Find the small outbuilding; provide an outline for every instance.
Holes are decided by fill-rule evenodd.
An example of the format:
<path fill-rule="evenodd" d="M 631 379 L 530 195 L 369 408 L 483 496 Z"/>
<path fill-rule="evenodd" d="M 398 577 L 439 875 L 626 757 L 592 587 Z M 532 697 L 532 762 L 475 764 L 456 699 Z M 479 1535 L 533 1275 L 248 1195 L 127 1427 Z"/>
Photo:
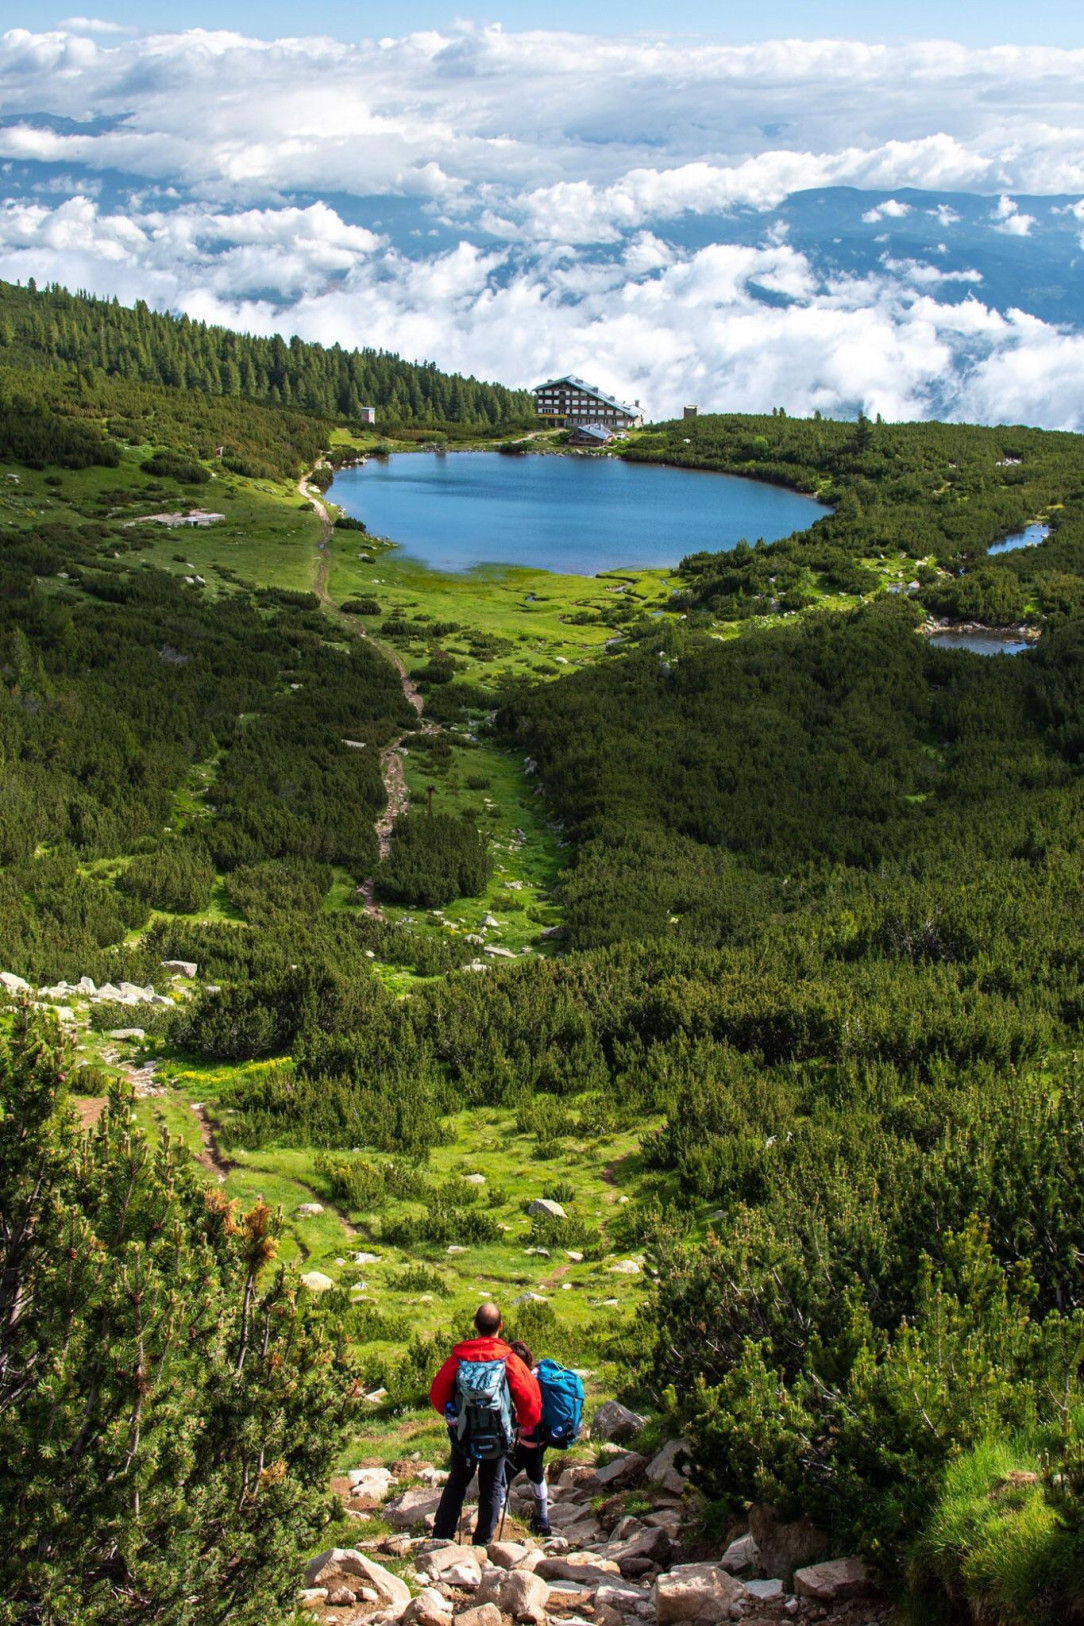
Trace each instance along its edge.
<path fill-rule="evenodd" d="M 569 435 L 569 441 L 571 445 L 595 448 L 605 447 L 615 438 L 612 430 L 601 424 L 582 424 L 573 428 Z"/>
<path fill-rule="evenodd" d="M 358 416 L 358 420 L 361 426 L 374 426 L 376 422 L 376 408 L 373 406 L 363 406 L 359 408 Z"/>

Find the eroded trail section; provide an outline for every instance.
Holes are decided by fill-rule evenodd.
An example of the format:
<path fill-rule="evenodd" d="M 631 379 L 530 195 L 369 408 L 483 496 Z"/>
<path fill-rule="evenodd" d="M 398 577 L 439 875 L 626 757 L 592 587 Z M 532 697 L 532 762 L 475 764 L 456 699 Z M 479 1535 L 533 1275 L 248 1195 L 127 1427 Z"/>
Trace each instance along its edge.
<path fill-rule="evenodd" d="M 375 825 L 381 860 L 390 855 L 392 833 L 397 820 L 408 811 L 409 798 L 402 758 L 402 741 L 404 736 L 400 735 L 381 752 L 381 772 L 386 794 L 386 807 Z M 350 635 L 368 639 L 367 633 L 350 618 L 338 611 L 329 595 L 330 545 L 335 531 L 329 510 L 317 490 L 302 479 L 298 486 L 299 494 L 311 503 L 321 523 L 321 531 L 313 583 L 313 589 L 326 611 L 330 612 Z M 423 732 L 435 732 L 435 725 L 424 721 L 424 701 L 398 653 L 381 648 L 381 653 L 393 664 L 399 676 L 404 695 L 416 714 Z M 375 878 L 369 877 L 360 884 L 357 892 L 364 898 L 366 913 L 383 920 L 383 913 L 375 899 Z"/>
<path fill-rule="evenodd" d="M 229 1172 L 233 1165 L 223 1156 L 218 1147 L 203 1102 L 192 1102 L 191 1109 L 197 1117 L 202 1145 L 202 1149 L 197 1156 L 199 1163 L 209 1172 L 213 1174 L 219 1183 L 224 1183 Z"/>

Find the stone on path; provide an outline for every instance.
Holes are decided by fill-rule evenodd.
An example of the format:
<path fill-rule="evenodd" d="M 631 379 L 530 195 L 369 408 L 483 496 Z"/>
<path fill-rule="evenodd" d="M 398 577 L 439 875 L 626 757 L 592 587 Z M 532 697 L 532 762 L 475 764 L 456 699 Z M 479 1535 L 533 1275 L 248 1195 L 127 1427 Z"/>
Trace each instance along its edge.
<path fill-rule="evenodd" d="M 599 1441 L 623 1441 L 633 1438 L 646 1426 L 647 1419 L 616 1401 L 610 1400 L 601 1406 L 595 1416 L 590 1429 L 591 1439 Z"/>
<path fill-rule="evenodd" d="M 524 1543 L 513 1541 L 495 1541 L 490 1543 L 487 1552 L 488 1559 L 493 1564 L 506 1570 L 512 1570 L 538 1550 L 529 1547 Z"/>
<path fill-rule="evenodd" d="M 306 1567 L 305 1588 L 326 1587 L 331 1589 L 341 1582 L 357 1591 L 354 1580 L 376 1592 L 378 1602 L 393 1607 L 403 1607 L 410 1602 L 410 1590 L 406 1583 L 367 1555 L 355 1549 L 343 1549 L 335 1548 L 313 1558 Z"/>
<path fill-rule="evenodd" d="M 720 1565 L 732 1574 L 739 1574 L 745 1571 L 754 1571 L 761 1567 L 761 1556 L 755 1540 L 749 1533 L 731 1542 L 720 1560 Z"/>
<path fill-rule="evenodd" d="M 434 1588 L 424 1588 L 408 1605 L 401 1618 L 404 1626 L 449 1626 L 452 1617 L 450 1604 Z"/>
<path fill-rule="evenodd" d="M 781 1521 L 775 1509 L 768 1503 L 754 1503 L 749 1509 L 749 1530 L 760 1552 L 761 1566 L 769 1576 L 779 1577 L 787 1584 L 797 1568 L 815 1563 L 828 1552 L 828 1536 L 806 1517 L 791 1521 Z"/>
<path fill-rule="evenodd" d="M 384 1512 L 385 1516 L 394 1529 L 406 1530 L 435 1516 L 440 1500 L 440 1493 L 432 1490 L 412 1489 L 405 1492 L 385 1505 Z"/>
<path fill-rule="evenodd" d="M 756 1579 L 745 1582 L 746 1590 L 755 1598 L 761 1601 L 770 1602 L 781 1600 L 785 1595 L 785 1590 L 782 1582 L 777 1579 Z"/>
<path fill-rule="evenodd" d="M 482 1578 L 483 1552 L 470 1546 L 451 1544 L 426 1553 L 417 1559 L 417 1568 L 419 1573 L 434 1581 L 465 1590 L 477 1590 Z"/>
<path fill-rule="evenodd" d="M 596 1468 L 596 1484 L 601 1488 L 624 1488 L 630 1485 L 641 1476 L 647 1465 L 646 1459 L 638 1453 L 630 1451 L 622 1453 L 602 1467 Z"/>
<path fill-rule="evenodd" d="M 517 1620 L 531 1622 L 539 1626 L 546 1620 L 550 1593 L 549 1587 L 544 1579 L 528 1570 L 509 1570 L 489 1565 L 478 1590 L 479 1603 L 492 1602 L 505 1614 Z"/>
<path fill-rule="evenodd" d="M 668 1626 L 680 1622 L 702 1622 L 709 1626 L 726 1619 L 732 1605 L 749 1598 L 746 1588 L 717 1564 L 699 1563 L 682 1565 L 658 1577 L 655 1586 L 656 1618 L 659 1626 Z"/>
<path fill-rule="evenodd" d="M 498 1607 L 492 1603 L 484 1603 L 467 1609 L 459 1614 L 456 1618 L 456 1626 L 503 1626 L 501 1613 Z"/>
<path fill-rule="evenodd" d="M 862 1561 L 856 1558 L 845 1558 L 825 1562 L 798 1570 L 794 1573 L 794 1588 L 798 1596 L 824 1603 L 832 1604 L 870 1595 L 876 1590 Z"/>
<path fill-rule="evenodd" d="M 649 1483 L 670 1494 L 680 1496 L 686 1488 L 686 1481 L 678 1466 L 680 1460 L 688 1457 L 688 1449 L 683 1439 L 670 1440 L 652 1459 L 645 1470 L 645 1478 Z"/>

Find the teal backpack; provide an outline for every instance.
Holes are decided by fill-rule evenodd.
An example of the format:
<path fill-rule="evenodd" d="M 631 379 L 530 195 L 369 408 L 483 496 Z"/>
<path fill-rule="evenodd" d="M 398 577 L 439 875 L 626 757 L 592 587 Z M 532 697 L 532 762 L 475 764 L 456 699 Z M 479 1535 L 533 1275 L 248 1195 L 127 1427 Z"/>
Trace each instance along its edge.
<path fill-rule="evenodd" d="M 542 1397 L 542 1415 L 541 1426 L 543 1441 L 548 1447 L 563 1450 L 575 1444 L 581 1431 L 584 1407 L 584 1391 L 582 1381 L 576 1373 L 549 1359 L 543 1359 L 536 1370 Z"/>
<path fill-rule="evenodd" d="M 465 1455 L 477 1460 L 498 1458 L 510 1454 L 514 1441 L 515 1424 L 504 1359 L 488 1361 L 461 1361 L 457 1372 L 455 1394 L 455 1418 L 451 1426 L 456 1442 Z"/>

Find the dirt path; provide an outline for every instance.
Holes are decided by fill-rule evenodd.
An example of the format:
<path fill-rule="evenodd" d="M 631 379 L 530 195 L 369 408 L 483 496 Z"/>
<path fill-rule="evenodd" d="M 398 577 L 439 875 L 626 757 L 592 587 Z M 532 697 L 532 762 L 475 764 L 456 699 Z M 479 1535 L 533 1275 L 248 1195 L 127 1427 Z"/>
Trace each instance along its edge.
<path fill-rule="evenodd" d="M 328 586 L 331 557 L 330 548 L 335 528 L 329 510 L 315 489 L 303 477 L 298 486 L 299 494 L 310 502 L 320 521 L 321 533 L 312 588 L 325 611 L 333 615 L 347 633 L 373 642 L 363 627 L 337 609 L 330 597 Z M 380 764 L 386 795 L 385 809 L 375 824 L 381 860 L 389 857 L 394 824 L 408 811 L 409 799 L 401 753 L 403 736 L 399 735 L 381 753 Z M 416 714 L 423 732 L 432 733 L 437 729 L 423 718 L 424 701 L 399 654 L 373 643 L 398 672 L 404 696 Z M 357 890 L 364 899 L 366 913 L 379 920 L 386 918 L 375 899 L 375 879 L 371 876 L 362 881 Z"/>
<path fill-rule="evenodd" d="M 215 1141 L 213 1131 L 202 1102 L 191 1102 L 191 1109 L 196 1115 L 198 1121 L 202 1144 L 202 1150 L 197 1156 L 197 1160 L 208 1172 L 212 1173 L 220 1184 L 225 1182 L 227 1175 L 234 1165 L 221 1153 Z"/>

